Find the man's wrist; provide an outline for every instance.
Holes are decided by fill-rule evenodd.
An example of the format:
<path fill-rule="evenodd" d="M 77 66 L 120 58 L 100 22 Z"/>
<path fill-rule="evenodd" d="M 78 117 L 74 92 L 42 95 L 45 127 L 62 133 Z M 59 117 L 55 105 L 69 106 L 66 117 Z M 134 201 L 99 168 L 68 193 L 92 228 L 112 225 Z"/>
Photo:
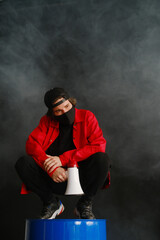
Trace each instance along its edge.
<path fill-rule="evenodd" d="M 58 167 L 56 167 L 53 171 L 49 172 L 50 171 L 47 171 L 48 175 L 52 178 L 52 176 L 55 171 Z"/>

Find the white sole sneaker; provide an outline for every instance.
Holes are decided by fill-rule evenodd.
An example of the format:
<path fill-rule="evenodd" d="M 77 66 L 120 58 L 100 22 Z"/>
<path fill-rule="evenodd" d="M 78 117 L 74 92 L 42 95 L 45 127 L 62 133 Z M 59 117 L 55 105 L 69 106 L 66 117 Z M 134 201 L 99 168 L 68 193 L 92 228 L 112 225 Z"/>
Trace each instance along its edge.
<path fill-rule="evenodd" d="M 61 214 L 64 210 L 65 209 L 63 204 L 61 202 L 59 208 L 60 209 L 58 209 L 54 212 L 50 218 L 47 219 L 55 219 L 56 217 L 57 216 Z"/>

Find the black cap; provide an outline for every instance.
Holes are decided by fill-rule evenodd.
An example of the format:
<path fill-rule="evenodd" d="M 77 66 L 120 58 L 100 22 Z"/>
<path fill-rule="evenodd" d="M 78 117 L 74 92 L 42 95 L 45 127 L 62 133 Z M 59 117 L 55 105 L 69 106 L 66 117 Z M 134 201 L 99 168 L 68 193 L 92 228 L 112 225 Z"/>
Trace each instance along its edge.
<path fill-rule="evenodd" d="M 56 88 L 58 87 L 51 89 L 45 93 L 44 100 L 45 105 L 49 108 L 53 108 L 54 106 L 54 104 L 53 104 L 57 98 L 62 97 L 67 100 L 69 97 L 68 93 L 62 88 Z"/>

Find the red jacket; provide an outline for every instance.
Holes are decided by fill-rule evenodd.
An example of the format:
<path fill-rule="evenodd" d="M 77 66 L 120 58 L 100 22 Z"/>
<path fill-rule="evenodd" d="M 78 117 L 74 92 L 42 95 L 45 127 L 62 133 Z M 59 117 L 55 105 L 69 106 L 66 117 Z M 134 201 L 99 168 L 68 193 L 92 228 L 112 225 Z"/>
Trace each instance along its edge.
<path fill-rule="evenodd" d="M 62 164 L 62 166 L 66 166 L 70 161 L 74 161 L 78 162 L 83 160 L 87 158 L 93 154 L 97 152 L 105 152 L 106 142 L 103 136 L 102 130 L 100 128 L 95 116 L 91 111 L 85 110 L 75 109 L 75 120 L 73 126 L 73 141 L 76 149 L 70 150 L 65 152 L 59 156 Z M 33 131 L 29 136 L 26 145 L 26 151 L 28 155 L 32 156 L 39 166 L 44 169 L 43 164 L 47 157 L 45 152 L 48 148 L 55 140 L 59 134 L 59 123 L 53 120 L 48 116 L 46 115 L 41 118 L 39 125 Z M 108 174 L 107 185 L 105 188 L 109 186 L 110 182 L 109 180 L 110 176 Z M 23 184 L 21 193 L 26 193 L 25 189 Z M 53 172 L 49 173 L 49 175 L 52 176 Z"/>

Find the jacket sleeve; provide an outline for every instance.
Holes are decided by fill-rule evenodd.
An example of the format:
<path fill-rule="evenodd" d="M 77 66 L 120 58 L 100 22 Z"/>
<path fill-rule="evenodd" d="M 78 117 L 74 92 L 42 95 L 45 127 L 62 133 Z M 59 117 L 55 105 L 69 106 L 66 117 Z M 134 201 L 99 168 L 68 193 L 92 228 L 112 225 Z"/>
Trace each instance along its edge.
<path fill-rule="evenodd" d="M 43 143 L 45 139 L 48 128 L 47 125 L 48 121 L 47 116 L 43 116 L 41 119 L 39 124 L 38 127 L 35 128 L 29 136 L 27 141 L 26 144 L 26 151 L 28 155 L 32 156 L 39 166 L 43 168 L 43 163 L 47 157 L 45 152 L 42 147 Z"/>
<path fill-rule="evenodd" d="M 87 137 L 88 143 L 82 147 L 81 148 L 68 151 L 59 156 L 63 166 L 66 166 L 69 162 L 70 161 L 74 161 L 78 162 L 84 160 L 93 154 L 97 152 L 105 152 L 106 142 L 106 140 L 104 139 L 102 131 L 94 114 L 89 111 L 88 112 L 85 122 L 86 127 L 87 131 Z"/>

